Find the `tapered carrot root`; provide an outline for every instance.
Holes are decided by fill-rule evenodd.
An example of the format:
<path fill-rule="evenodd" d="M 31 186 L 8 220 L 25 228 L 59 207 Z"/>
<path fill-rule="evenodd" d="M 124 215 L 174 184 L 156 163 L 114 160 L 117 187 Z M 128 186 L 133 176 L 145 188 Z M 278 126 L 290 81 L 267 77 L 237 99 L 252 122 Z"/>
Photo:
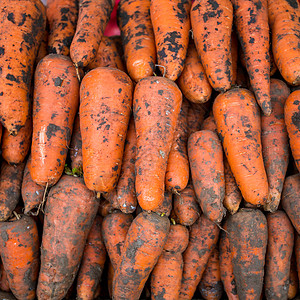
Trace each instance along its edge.
<path fill-rule="evenodd" d="M 118 22 L 121 32 L 122 42 L 127 70 L 132 80 L 137 82 L 141 79 L 152 75 L 155 68 L 156 56 L 156 50 L 153 30 L 150 17 L 150 0 L 121 0 L 118 7 Z"/>
<path fill-rule="evenodd" d="M 217 243 L 219 234 L 219 230 L 218 226 L 203 215 L 191 226 L 189 238 L 189 242 L 188 246 L 186 250 L 183 254 L 184 265 L 182 281 L 179 299 L 192 299 L 192 298 L 201 279 L 209 258 L 211 254 Z"/>
<path fill-rule="evenodd" d="M 110 17 L 112 11 L 114 6 L 115 0 L 79 0 L 79 11 L 77 25 L 75 34 L 70 47 L 70 56 L 72 60 L 77 67 L 86 67 L 96 56 L 101 40 L 103 34 Z"/>
<path fill-rule="evenodd" d="M 137 138 L 137 152 L 135 165 L 136 171 L 136 175 L 135 184 L 137 199 L 142 209 L 147 210 L 152 210 L 158 207 L 163 202 L 165 186 L 165 177 L 168 158 L 171 148 L 182 101 L 182 96 L 181 92 L 175 83 L 167 78 L 153 76 L 145 78 L 139 81 L 135 88 L 134 94 L 133 109 Z"/>
<path fill-rule="evenodd" d="M 65 55 L 68 56 L 70 53 L 70 47 L 73 37 L 75 33 L 77 20 L 78 10 L 78 1 L 70 0 L 48 0 L 46 9 L 47 19 L 49 23 L 49 29 L 50 29 L 48 41 L 48 45 L 49 53 Z"/>
<path fill-rule="evenodd" d="M 69 148 L 69 153 L 71 161 L 71 166 L 72 170 L 76 169 L 77 171 L 81 172 L 83 167 L 82 156 L 82 141 L 80 129 L 80 119 L 79 114 L 77 114 L 74 121 L 72 136 Z"/>
<path fill-rule="evenodd" d="M 228 229 L 233 268 L 239 299 L 260 299 L 263 287 L 264 269 L 268 235 L 267 222 L 266 218 L 262 212 L 256 209 L 245 208 L 228 218 Z"/>
<path fill-rule="evenodd" d="M 208 80 L 201 62 L 196 49 L 193 41 L 191 40 L 188 47 L 186 59 L 183 70 L 181 74 L 178 79 L 178 85 L 184 95 L 189 101 L 197 103 L 202 103 L 207 101 L 211 98 L 212 88 Z"/>
<path fill-rule="evenodd" d="M 50 54 L 41 61 L 37 67 L 35 75 L 35 82 L 33 106 L 33 130 L 31 152 L 32 161 L 29 167 L 30 173 L 32 178 L 37 184 L 45 186 L 47 185 L 52 186 L 57 182 L 63 173 L 69 145 L 71 138 L 74 119 L 78 108 L 79 100 L 79 85 L 75 69 L 70 59 L 62 55 Z"/>
<path fill-rule="evenodd" d="M 287 299 L 288 295 L 289 279 L 291 262 L 291 258 L 293 250 L 294 238 L 294 229 L 285 212 L 277 210 L 275 213 L 267 215 L 268 231 L 268 244 L 266 256 L 266 262 L 264 282 L 264 287 L 266 299 Z"/>
<path fill-rule="evenodd" d="M 112 191 L 116 186 L 120 175 L 126 136 L 131 110 L 133 85 L 131 79 L 124 72 L 117 69 L 104 67 L 94 69 L 85 75 L 82 81 L 80 88 L 80 96 L 81 102 L 79 111 L 80 115 L 80 126 L 82 138 L 83 170 L 85 183 L 89 189 L 100 193 Z"/>
<path fill-rule="evenodd" d="M 142 212 L 134 219 L 127 233 L 122 252 L 122 259 L 120 264 L 116 270 L 113 283 L 113 299 L 128 299 L 137 300 L 139 299 L 145 284 L 150 274 L 163 250 L 165 244 L 169 233 L 170 223 L 167 217 L 162 217 L 155 213 Z"/>
<path fill-rule="evenodd" d="M 41 265 L 38 282 L 37 291 L 37 295 L 38 299 L 63 299 L 67 293 L 73 282 L 77 273 L 83 253 L 86 240 L 98 209 L 99 202 L 94 196 L 93 192 L 87 189 L 82 178 L 63 175 L 57 184 L 51 188 L 48 196 L 46 205 L 41 250 Z"/>
<path fill-rule="evenodd" d="M 194 133 L 189 137 L 188 144 L 188 152 L 193 184 L 198 201 L 203 212 L 211 221 L 220 223 L 225 213 L 225 209 L 223 205 L 225 190 L 223 155 L 222 145 L 216 133 L 209 130 L 201 130 L 201 131 Z"/>
<path fill-rule="evenodd" d="M 13 0 L 3 3 L 0 16 L 1 20 L 0 37 L 0 66 L 1 70 L 0 83 L 0 120 L 9 133 L 15 135 L 24 126 L 28 118 L 30 101 L 30 89 L 36 56 L 42 39 L 46 24 L 46 14 L 44 6 L 40 0 Z M 17 11 L 16 7 L 22 7 Z"/>
<path fill-rule="evenodd" d="M 184 67 L 189 40 L 190 20 L 189 13 L 191 5 L 191 0 L 151 0 L 150 10 L 151 20 L 153 26 L 157 55 L 157 61 L 161 72 L 166 77 L 174 81 L 179 77 Z"/>
<path fill-rule="evenodd" d="M 276 211 L 280 202 L 282 189 L 289 160 L 289 147 L 288 136 L 284 119 L 284 104 L 290 93 L 288 86 L 283 81 L 276 79 L 271 79 L 271 101 L 273 109 L 272 113 L 269 117 L 262 115 L 261 121 L 262 131 L 261 138 L 262 136 L 262 150 L 265 168 L 266 169 L 269 185 L 269 192 L 267 204 L 264 207 L 265 210 L 272 212 Z"/>
<path fill-rule="evenodd" d="M 92 226 L 88 235 L 82 259 L 80 268 L 78 273 L 77 284 L 77 300 L 89 300 L 87 299 L 93 300 L 103 272 L 104 266 L 106 259 L 106 251 L 101 231 L 102 220 L 102 216 L 96 216 Z"/>
<path fill-rule="evenodd" d="M 191 23 L 196 47 L 206 74 L 211 86 L 217 91 L 224 92 L 230 88 L 232 84 L 232 66 L 231 43 L 231 34 L 233 19 L 233 8 L 230 0 L 221 1 L 199 0 L 195 0 L 191 9 Z"/>
<path fill-rule="evenodd" d="M 268 195 L 268 182 L 263 160 L 261 142 L 261 131 L 260 112 L 255 100 L 254 96 L 249 90 L 235 88 L 223 94 L 218 95 L 213 105 L 213 113 L 217 127 L 218 133 L 222 141 L 223 147 L 229 164 L 233 174 L 240 189 L 244 199 L 248 202 L 255 205 L 262 205 L 266 203 Z"/>
<path fill-rule="evenodd" d="M 20 219 L 16 219 L 6 222 L 0 222 L 0 236 L 1 246 L 0 253 L 7 276 L 10 288 L 17 299 L 23 299 L 25 300 L 36 299 L 36 287 L 39 269 L 39 243 L 38 232 L 36 224 L 32 218 L 28 216 L 22 215 Z"/>

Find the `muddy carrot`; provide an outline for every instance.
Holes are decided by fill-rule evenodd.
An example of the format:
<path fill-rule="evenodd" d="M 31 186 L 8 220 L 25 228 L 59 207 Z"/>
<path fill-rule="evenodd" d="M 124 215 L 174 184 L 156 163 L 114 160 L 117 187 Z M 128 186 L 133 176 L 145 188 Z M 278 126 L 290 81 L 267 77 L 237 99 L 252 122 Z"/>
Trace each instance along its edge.
<path fill-rule="evenodd" d="M 74 121 L 72 136 L 69 148 L 69 153 L 71 161 L 71 166 L 72 170 L 77 170 L 78 172 L 82 172 L 83 163 L 82 162 L 82 141 L 80 129 L 80 119 L 79 114 L 77 114 Z"/>
<path fill-rule="evenodd" d="M 201 130 L 209 130 L 215 132 L 217 135 L 217 129 L 215 121 L 213 115 L 209 115 L 208 117 L 204 119 L 203 124 L 202 122 Z"/>
<path fill-rule="evenodd" d="M 161 215 L 165 215 L 169 217 L 171 213 L 173 205 L 173 196 L 172 192 L 166 191 L 165 191 L 164 195 L 164 199 L 161 205 L 160 205 L 156 208 L 153 211 Z"/>

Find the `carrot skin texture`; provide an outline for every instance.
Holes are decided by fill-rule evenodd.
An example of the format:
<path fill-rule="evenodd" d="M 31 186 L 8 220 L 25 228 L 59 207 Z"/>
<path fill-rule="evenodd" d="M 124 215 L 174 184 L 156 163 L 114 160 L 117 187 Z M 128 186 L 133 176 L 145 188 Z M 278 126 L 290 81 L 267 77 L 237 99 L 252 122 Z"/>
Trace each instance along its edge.
<path fill-rule="evenodd" d="M 195 44 L 203 66 L 210 84 L 216 91 L 224 92 L 230 88 L 232 84 L 232 66 L 231 43 L 231 35 L 233 19 L 233 8 L 230 0 L 221 1 L 197 0 L 193 4 L 191 10 L 191 23 Z"/>
<path fill-rule="evenodd" d="M 2 245 L 0 250 L 1 256 L 9 284 L 11 290 L 17 299 L 31 300 L 36 299 L 36 286 L 39 269 L 39 241 L 38 232 L 36 224 L 32 218 L 28 216 L 22 215 L 20 219 L 8 222 L 0 222 L 0 240 Z"/>
<path fill-rule="evenodd" d="M 161 205 L 164 199 L 165 179 L 168 158 L 171 148 L 182 101 L 182 94 L 178 87 L 174 82 L 167 78 L 151 76 L 140 80 L 135 87 L 133 105 L 133 112 L 135 123 L 137 139 L 137 150 L 135 166 L 136 173 L 135 184 L 137 198 L 138 202 L 142 209 L 147 210 L 153 210 Z"/>
<path fill-rule="evenodd" d="M 69 148 L 69 153 L 71 161 L 71 168 L 73 169 L 82 170 L 83 166 L 82 149 L 82 141 L 80 127 L 80 118 L 78 113 L 75 118 L 73 127 L 72 136 Z"/>
<path fill-rule="evenodd" d="M 67 293 L 73 282 L 77 273 L 83 253 L 86 240 L 98 209 L 99 202 L 94 196 L 93 192 L 87 189 L 82 178 L 65 175 L 63 175 L 59 181 L 50 191 L 46 202 L 41 251 L 41 265 L 38 282 L 37 291 L 37 297 L 40 299 L 63 299 Z"/>
<path fill-rule="evenodd" d="M 95 57 L 97 53 L 101 40 L 103 34 L 106 26 L 108 22 L 116 0 L 79 0 L 79 8 L 78 19 L 76 29 L 70 48 L 70 56 L 72 60 L 77 67 L 86 67 Z"/>
<path fill-rule="evenodd" d="M 264 283 L 264 290 L 266 299 L 287 299 L 288 297 L 289 279 L 291 263 L 291 259 L 294 243 L 294 229 L 285 212 L 279 210 L 275 212 L 267 215 L 268 233 L 268 244 L 266 256 L 266 261 Z"/>
<path fill-rule="evenodd" d="M 276 79 L 271 79 L 271 102 L 273 108 L 272 113 L 269 117 L 262 115 L 261 120 L 262 131 L 261 135 L 262 141 L 262 151 L 264 163 L 268 179 L 269 187 L 268 203 L 264 207 L 264 209 L 272 212 L 276 211 L 280 202 L 283 185 L 289 161 L 289 147 L 288 136 L 284 118 L 284 104 L 290 93 L 288 86 L 283 81 Z"/>
<path fill-rule="evenodd" d="M 255 100 L 254 96 L 249 90 L 236 88 L 218 96 L 213 105 L 213 113 L 219 135 L 229 164 L 237 184 L 241 191 L 243 198 L 248 202 L 254 205 L 262 205 L 266 203 L 268 195 L 268 182 L 263 160 L 261 142 L 261 129 L 260 112 Z"/>
<path fill-rule="evenodd" d="M 155 40 L 150 16 L 150 4 L 151 0 L 121 0 L 118 7 L 118 24 L 120 28 L 122 40 L 122 44 L 124 51 L 124 56 L 129 76 L 131 77 L 133 81 L 138 82 L 140 79 L 152 76 L 155 68 L 156 56 Z"/>
<path fill-rule="evenodd" d="M 209 258 L 213 250 L 216 246 L 218 240 L 219 234 L 219 229 L 217 225 L 208 219 L 205 215 L 201 215 L 199 219 L 191 226 L 189 238 L 189 243 L 187 248 L 183 254 L 184 267 L 183 270 L 182 282 L 180 292 L 179 299 L 192 299 L 192 298 L 201 279 Z"/>
<path fill-rule="evenodd" d="M 78 13 L 78 2 L 74 0 L 48 0 L 46 8 L 47 19 L 49 23 L 49 27 L 48 48 L 49 53 L 65 55 L 68 56 L 70 53 L 70 47 L 76 28 Z"/>
<path fill-rule="evenodd" d="M 0 83 L 1 87 L 0 92 L 0 120 L 3 125 L 11 134 L 15 135 L 25 124 L 29 114 L 30 98 L 30 90 L 35 61 L 38 50 L 46 25 L 46 14 L 44 6 L 40 0 L 29 0 L 19 1 L 6 1 L 1 12 L 1 18 L 2 22 L 0 32 L 0 45 L 1 49 L 0 66 L 1 70 Z M 22 7 L 22 10 L 16 10 L 16 7 Z M 24 14 L 24 12 L 31 12 L 28 14 Z"/>
<path fill-rule="evenodd" d="M 190 164 L 192 180 L 196 196 L 204 215 L 214 222 L 219 223 L 225 214 L 225 208 L 223 207 L 223 203 L 225 192 L 224 167 L 223 162 L 223 152 L 221 143 L 216 133 L 209 130 L 202 130 L 190 135 L 188 142 L 188 152 Z"/>
<path fill-rule="evenodd" d="M 116 186 L 120 175 L 126 136 L 131 111 L 133 84 L 129 76 L 122 71 L 112 68 L 99 67 L 88 72 L 81 82 L 80 91 L 80 100 L 81 102 L 79 110 L 80 118 L 80 127 L 82 139 L 83 170 L 85 183 L 90 190 L 96 191 L 102 193 L 112 191 Z"/>
<path fill-rule="evenodd" d="M 45 186 L 47 185 L 52 186 L 57 182 L 63 173 L 69 145 L 71 139 L 73 124 L 79 103 L 79 85 L 75 69 L 70 59 L 66 56 L 54 54 L 50 54 L 41 60 L 37 67 L 35 75 L 35 83 L 33 105 L 33 129 L 31 151 L 32 158 L 29 170 L 32 178 L 37 184 Z"/>
<path fill-rule="evenodd" d="M 135 300 L 139 299 L 145 284 L 158 259 L 162 252 L 168 236 L 170 225 L 170 223 L 167 217 L 162 217 L 155 213 L 142 212 L 134 219 L 127 233 L 122 252 L 122 259 L 120 264 L 116 270 L 113 282 L 113 299 L 130 299 Z"/>
<path fill-rule="evenodd" d="M 88 235 L 82 259 L 79 271 L 78 270 L 77 287 L 77 299 L 79 300 L 88 299 L 93 300 L 103 271 L 106 258 L 106 251 L 101 231 L 102 220 L 102 216 L 96 216 L 94 220 L 93 224 Z"/>
<path fill-rule="evenodd" d="M 164 77 L 168 78 L 174 81 L 179 77 L 184 67 L 189 40 L 190 20 L 190 15 L 189 13 L 191 5 L 191 0 L 151 0 L 150 8 L 151 22 L 152 22 L 155 39 L 157 57 L 157 61 L 160 70 Z"/>
<path fill-rule="evenodd" d="M 262 212 L 256 209 L 245 208 L 228 218 L 228 227 L 231 255 L 232 253 L 232 264 L 237 288 L 237 292 L 240 299 L 260 299 L 263 286 L 264 270 L 268 236 L 267 222 L 266 218 Z"/>

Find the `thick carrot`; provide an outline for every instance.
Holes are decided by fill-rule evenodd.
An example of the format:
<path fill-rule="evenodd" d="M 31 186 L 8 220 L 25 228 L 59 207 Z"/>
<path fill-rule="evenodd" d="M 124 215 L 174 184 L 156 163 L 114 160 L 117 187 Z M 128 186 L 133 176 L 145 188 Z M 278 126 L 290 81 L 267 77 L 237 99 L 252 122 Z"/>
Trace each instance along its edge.
<path fill-rule="evenodd" d="M 200 210 L 196 197 L 192 183 L 189 183 L 185 189 L 179 194 L 174 194 L 174 199 L 173 206 L 177 221 L 181 224 L 186 226 L 190 226 L 194 224 L 199 217 L 200 215 Z"/>
<path fill-rule="evenodd" d="M 289 276 L 290 274 L 291 259 L 294 243 L 294 229 L 288 217 L 284 211 L 277 210 L 279 211 L 267 215 L 268 233 L 268 243 L 266 257 L 266 261 L 264 281 L 264 288 L 266 299 L 288 299 Z"/>
<path fill-rule="evenodd" d="M 72 0 L 47 0 L 47 4 L 46 9 L 47 19 L 49 23 L 49 29 L 48 47 L 49 53 L 65 55 L 68 56 L 70 53 L 70 47 L 75 31 L 77 22 L 78 8 L 78 1 Z"/>
<path fill-rule="evenodd" d="M 284 117 L 287 130 L 289 138 L 290 148 L 291 146 L 292 155 L 296 164 L 298 171 L 300 171 L 300 150 L 299 152 L 300 146 L 299 142 L 300 138 L 300 111 L 299 113 L 300 107 L 300 90 L 295 90 L 297 91 L 292 92 L 286 100 L 285 102 L 284 111 Z"/>
<path fill-rule="evenodd" d="M 14 0 L 3 2 L 0 17 L 1 21 L 0 34 L 0 66 L 1 70 L 0 83 L 1 88 L 0 91 L 0 121 L 9 132 L 14 135 L 24 126 L 28 118 L 30 102 L 30 96 L 29 98 L 32 77 L 34 69 L 34 65 L 39 46 L 42 40 L 46 24 L 46 14 L 44 6 L 40 0 Z"/>
<path fill-rule="evenodd" d="M 96 56 L 101 40 L 103 34 L 106 26 L 108 22 L 116 0 L 79 0 L 79 11 L 77 24 L 75 33 L 70 47 L 70 56 L 76 67 L 86 67 Z"/>
<path fill-rule="evenodd" d="M 164 195 L 164 199 L 161 205 L 160 205 L 156 208 L 153 211 L 161 215 L 165 215 L 169 217 L 171 213 L 173 205 L 172 206 L 173 200 L 173 196 L 172 192 L 166 191 L 165 191 Z"/>
<path fill-rule="evenodd" d="M 137 150 L 135 166 L 136 172 L 135 184 L 137 199 L 142 209 L 147 210 L 153 210 L 163 203 L 165 186 L 165 177 L 168 158 L 171 148 L 182 101 L 182 94 L 178 87 L 174 82 L 167 78 L 155 76 L 141 79 L 135 87 L 133 105 L 133 111 L 136 129 L 137 139 Z"/>
<path fill-rule="evenodd" d="M 37 291 L 37 295 L 38 299 L 63 299 L 71 286 L 77 273 L 84 250 L 86 240 L 98 209 L 99 202 L 95 197 L 93 192 L 87 189 L 82 178 L 65 175 L 63 175 L 57 184 L 51 188 L 48 196 L 46 205 L 41 250 L 41 265 L 38 282 Z"/>
<path fill-rule="evenodd" d="M 106 259 L 106 251 L 101 231 L 102 225 L 102 216 L 96 216 L 93 223 L 88 236 L 82 258 L 80 268 L 78 272 L 77 283 L 77 298 L 75 298 L 79 300 L 88 299 L 93 300 L 103 272 L 104 266 Z"/>
<path fill-rule="evenodd" d="M 298 293 L 299 289 L 299 281 L 298 277 L 296 260 L 294 252 L 293 253 L 291 260 L 291 266 L 289 274 L 289 282 L 288 295 L 288 299 L 294 299 Z"/>
<path fill-rule="evenodd" d="M 203 298 L 207 300 L 217 300 L 222 299 L 223 291 L 223 285 L 221 279 L 220 271 L 219 252 L 218 247 L 215 247 L 209 259 L 201 280 L 198 286 L 200 292 Z"/>
<path fill-rule="evenodd" d="M 190 135 L 188 142 L 188 153 L 189 157 L 192 181 L 197 198 L 204 215 L 214 222 L 219 223 L 225 214 L 225 208 L 223 207 L 223 203 L 225 192 L 224 167 L 223 160 L 223 152 L 221 143 L 216 133 L 209 130 L 201 130 Z"/>
<path fill-rule="evenodd" d="M 213 113 L 217 127 L 218 133 L 221 139 L 226 156 L 231 169 L 234 176 L 243 196 L 246 201 L 255 205 L 261 205 L 266 203 L 268 195 L 268 182 L 263 160 L 261 142 L 261 129 L 260 112 L 255 100 L 254 96 L 249 90 L 236 88 L 222 94 L 218 95 L 213 104 Z"/>
<path fill-rule="evenodd" d="M 188 128 L 187 115 L 189 106 L 187 102 L 183 102 L 178 118 L 174 135 L 173 143 L 172 144 L 168 159 L 166 172 L 165 183 L 165 187 L 167 191 L 171 191 L 176 194 L 176 193 L 181 191 L 187 186 L 189 179 L 189 161 L 187 153 Z"/>
<path fill-rule="evenodd" d="M 129 122 L 131 110 L 133 85 L 131 79 L 124 72 L 117 69 L 104 67 L 99 67 L 88 72 L 81 82 L 80 91 L 80 126 L 82 139 L 83 170 L 85 183 L 89 189 L 100 193 L 112 191 L 116 187 L 121 170 L 126 134 Z"/>
<path fill-rule="evenodd" d="M 151 0 L 121 0 L 118 7 L 118 24 L 120 28 L 122 40 L 122 44 L 124 51 L 124 56 L 128 73 L 132 79 L 132 80 L 137 82 L 141 79 L 152 75 L 155 68 L 156 56 L 156 50 L 153 30 L 150 17 L 150 4 Z"/>
<path fill-rule="evenodd" d="M 23 215 L 22 216 L 18 215 L 18 219 L 13 219 L 9 221 L 0 223 L 0 243 L 1 241 L 0 253 L 7 276 L 10 289 L 17 299 L 23 299 L 25 300 L 36 299 L 36 285 L 38 277 L 39 267 L 39 243 L 38 230 L 35 222 L 31 217 Z"/>
<path fill-rule="evenodd" d="M 73 127 L 72 136 L 69 148 L 69 153 L 71 161 L 71 166 L 72 170 L 80 172 L 82 172 L 83 165 L 82 152 L 82 141 L 80 129 L 80 118 L 78 113 L 75 118 Z"/>
<path fill-rule="evenodd" d="M 283 185 L 289 161 L 289 147 L 288 136 L 284 118 L 284 104 L 290 93 L 288 86 L 282 81 L 278 79 L 271 79 L 271 93 L 272 113 L 269 117 L 262 115 L 261 120 L 262 134 L 261 132 L 262 146 L 262 152 L 269 185 L 269 192 L 267 204 L 264 207 L 265 210 L 272 212 L 276 211 L 280 202 Z"/>
<path fill-rule="evenodd" d="M 178 84 L 183 94 L 189 101 L 197 103 L 202 103 L 207 101 L 211 98 L 212 88 L 208 80 L 201 62 L 194 44 L 194 41 L 191 39 L 188 47 L 186 59 L 183 70 L 181 74 L 178 79 Z"/>
<path fill-rule="evenodd" d="M 216 246 L 218 240 L 219 234 L 219 227 L 214 223 L 208 219 L 205 215 L 201 215 L 199 219 L 191 226 L 189 238 L 189 242 L 188 246 L 186 250 L 183 254 L 184 266 L 183 272 L 182 283 L 180 290 L 180 294 L 179 299 L 192 299 L 198 285 L 201 279 L 209 258 L 213 250 Z"/>
<path fill-rule="evenodd" d="M 174 81 L 179 77 L 184 67 L 189 41 L 190 19 L 190 14 L 191 0 L 151 0 L 150 9 L 151 21 L 153 26 L 157 55 L 157 60 L 161 73 L 168 78 Z"/>
<path fill-rule="evenodd" d="M 79 100 L 79 85 L 75 69 L 70 59 L 66 56 L 54 54 L 50 54 L 41 60 L 37 67 L 35 74 L 35 81 L 33 105 L 33 130 L 31 152 L 32 159 L 29 168 L 32 179 L 38 184 L 45 186 L 47 185 L 52 186 L 57 182 L 63 173 L 69 145 L 71 138 L 74 119 L 78 108 Z"/>
<path fill-rule="evenodd" d="M 261 211 L 256 209 L 245 208 L 228 217 L 228 228 L 230 247 L 232 259 L 233 270 L 237 288 L 239 299 L 260 299 L 261 293 L 262 293 L 264 273 L 265 257 L 267 246 L 268 233 L 266 217 L 264 215 Z"/>
<path fill-rule="evenodd" d="M 231 35 L 233 20 L 233 8 L 230 0 L 216 0 L 212 1 L 208 0 L 195 0 L 191 9 L 191 22 L 195 44 L 204 69 L 210 84 L 216 91 L 224 92 L 230 88 L 232 84 L 232 65 L 231 42 Z"/>

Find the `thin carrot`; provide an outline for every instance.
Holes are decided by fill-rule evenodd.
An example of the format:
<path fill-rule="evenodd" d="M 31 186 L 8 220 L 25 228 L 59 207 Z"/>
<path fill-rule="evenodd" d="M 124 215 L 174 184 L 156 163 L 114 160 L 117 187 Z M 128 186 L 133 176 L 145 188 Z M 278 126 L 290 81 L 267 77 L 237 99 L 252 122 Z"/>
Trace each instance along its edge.
<path fill-rule="evenodd" d="M 82 172 L 83 164 L 82 159 L 82 141 L 80 129 L 80 118 L 78 113 L 75 118 L 73 127 L 72 136 L 70 143 L 69 149 L 69 153 L 71 161 L 71 166 L 72 170 L 77 170 L 78 172 Z"/>

